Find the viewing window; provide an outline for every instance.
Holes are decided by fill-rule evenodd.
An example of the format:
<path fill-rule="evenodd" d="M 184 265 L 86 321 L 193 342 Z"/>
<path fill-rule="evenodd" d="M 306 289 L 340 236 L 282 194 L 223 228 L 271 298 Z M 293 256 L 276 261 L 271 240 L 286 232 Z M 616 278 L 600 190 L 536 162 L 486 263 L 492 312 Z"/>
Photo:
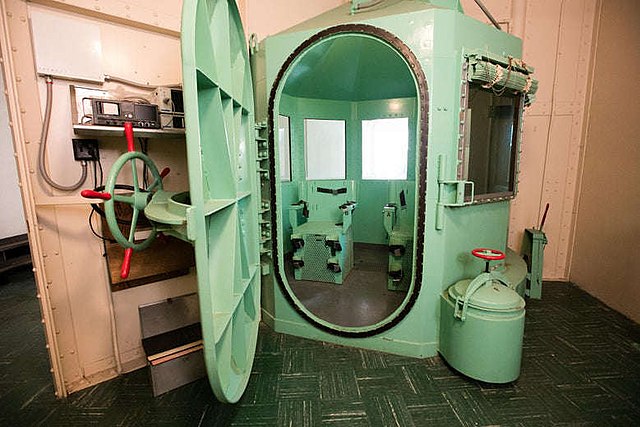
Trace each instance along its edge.
<path fill-rule="evenodd" d="M 345 153 L 345 121 L 341 120 L 332 120 L 304 119 L 305 137 L 305 154 L 306 180 L 342 180 L 346 178 L 345 162 L 346 158 Z"/>
<path fill-rule="evenodd" d="M 281 181 L 291 181 L 291 168 L 290 145 L 290 118 L 287 116 L 279 115 L 278 120 L 278 134 L 279 142 L 278 146 L 279 154 L 280 175 Z"/>
<path fill-rule="evenodd" d="M 362 178 L 366 180 L 407 180 L 407 172 L 409 129 L 409 123 L 408 118 L 391 118 L 387 119 L 362 120 Z"/>
<path fill-rule="evenodd" d="M 521 96 L 508 91 L 498 94 L 477 84 L 470 84 L 469 91 L 468 109 L 466 114 L 467 142 L 465 175 L 467 180 L 474 182 L 475 188 L 475 199 L 479 200 L 491 198 L 512 196 L 515 192 L 517 145 L 521 104 Z"/>

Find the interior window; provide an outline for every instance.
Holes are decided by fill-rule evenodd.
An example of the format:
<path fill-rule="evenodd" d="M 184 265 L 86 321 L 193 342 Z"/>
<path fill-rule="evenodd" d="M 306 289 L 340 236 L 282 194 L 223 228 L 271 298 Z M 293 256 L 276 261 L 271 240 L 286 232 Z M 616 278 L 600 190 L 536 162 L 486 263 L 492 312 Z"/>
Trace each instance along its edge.
<path fill-rule="evenodd" d="M 409 129 L 409 123 L 408 118 L 395 118 L 368 120 L 362 120 L 362 178 L 366 180 L 407 180 L 407 172 Z"/>
<path fill-rule="evenodd" d="M 466 118 L 468 133 L 468 157 L 466 169 L 466 178 L 475 184 L 475 199 L 480 200 L 492 197 L 513 195 L 515 190 L 515 176 L 517 149 L 517 138 L 518 126 L 521 104 L 521 96 L 507 91 L 501 94 L 476 84 L 470 84 L 468 107 Z"/>
<path fill-rule="evenodd" d="M 279 115 L 278 120 L 278 140 L 280 175 L 281 181 L 286 182 L 291 181 L 291 168 L 290 145 L 290 118 L 287 116 Z"/>
<path fill-rule="evenodd" d="M 306 176 L 306 180 L 341 180 L 346 178 L 345 163 L 345 121 L 341 120 L 304 119 L 305 137 L 305 154 Z"/>

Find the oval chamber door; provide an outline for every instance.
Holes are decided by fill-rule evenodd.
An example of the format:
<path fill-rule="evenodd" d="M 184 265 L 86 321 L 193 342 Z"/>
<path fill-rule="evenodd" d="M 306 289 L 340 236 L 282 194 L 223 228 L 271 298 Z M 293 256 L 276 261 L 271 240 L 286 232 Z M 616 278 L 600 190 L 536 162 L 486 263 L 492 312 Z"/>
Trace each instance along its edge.
<path fill-rule="evenodd" d="M 182 58 L 190 201 L 187 234 L 194 243 L 205 358 L 209 381 L 219 401 L 232 403 L 239 400 L 247 386 L 254 358 L 260 315 L 260 267 L 258 213 L 260 198 L 257 184 L 253 94 L 247 47 L 238 10 L 234 0 L 184 0 L 182 20 Z"/>

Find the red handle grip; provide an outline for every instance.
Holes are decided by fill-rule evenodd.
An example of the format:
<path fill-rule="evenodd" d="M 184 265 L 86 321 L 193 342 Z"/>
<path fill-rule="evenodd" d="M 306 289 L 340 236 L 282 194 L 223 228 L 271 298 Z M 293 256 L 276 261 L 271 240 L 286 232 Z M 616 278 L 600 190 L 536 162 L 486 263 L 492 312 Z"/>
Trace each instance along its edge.
<path fill-rule="evenodd" d="M 471 251 L 474 256 L 481 259 L 488 261 L 500 260 L 504 259 L 506 255 L 501 251 L 495 249 L 483 248 L 476 248 Z"/>
<path fill-rule="evenodd" d="M 130 270 L 131 260 L 133 252 L 133 248 L 126 248 L 124 254 L 123 263 L 122 263 L 120 276 L 123 280 L 124 279 L 128 278 Z"/>
<path fill-rule="evenodd" d="M 93 190 L 82 190 L 81 192 L 81 196 L 85 198 L 92 199 L 99 199 L 104 200 L 106 201 L 111 199 L 111 194 L 102 192 L 98 192 Z"/>
<path fill-rule="evenodd" d="M 127 142 L 127 148 L 129 152 L 131 152 L 135 151 L 133 125 L 131 122 L 125 122 L 124 125 L 124 131 Z"/>
<path fill-rule="evenodd" d="M 169 167 L 165 167 L 160 173 L 160 177 L 163 178 L 165 178 L 170 172 L 171 171 Z"/>

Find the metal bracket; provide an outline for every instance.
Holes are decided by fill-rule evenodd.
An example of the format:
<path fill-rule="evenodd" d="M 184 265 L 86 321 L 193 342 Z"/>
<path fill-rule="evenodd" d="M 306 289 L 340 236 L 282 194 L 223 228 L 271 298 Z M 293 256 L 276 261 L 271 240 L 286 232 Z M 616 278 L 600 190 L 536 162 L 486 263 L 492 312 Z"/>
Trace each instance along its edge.
<path fill-rule="evenodd" d="M 459 180 L 450 180 L 446 179 L 446 156 L 440 155 L 438 161 L 438 183 L 439 187 L 436 217 L 436 230 L 443 230 L 444 210 L 445 207 L 461 207 L 473 204 L 475 188 L 473 181 Z M 468 186 L 470 189 L 470 197 L 466 200 L 465 195 Z"/>

